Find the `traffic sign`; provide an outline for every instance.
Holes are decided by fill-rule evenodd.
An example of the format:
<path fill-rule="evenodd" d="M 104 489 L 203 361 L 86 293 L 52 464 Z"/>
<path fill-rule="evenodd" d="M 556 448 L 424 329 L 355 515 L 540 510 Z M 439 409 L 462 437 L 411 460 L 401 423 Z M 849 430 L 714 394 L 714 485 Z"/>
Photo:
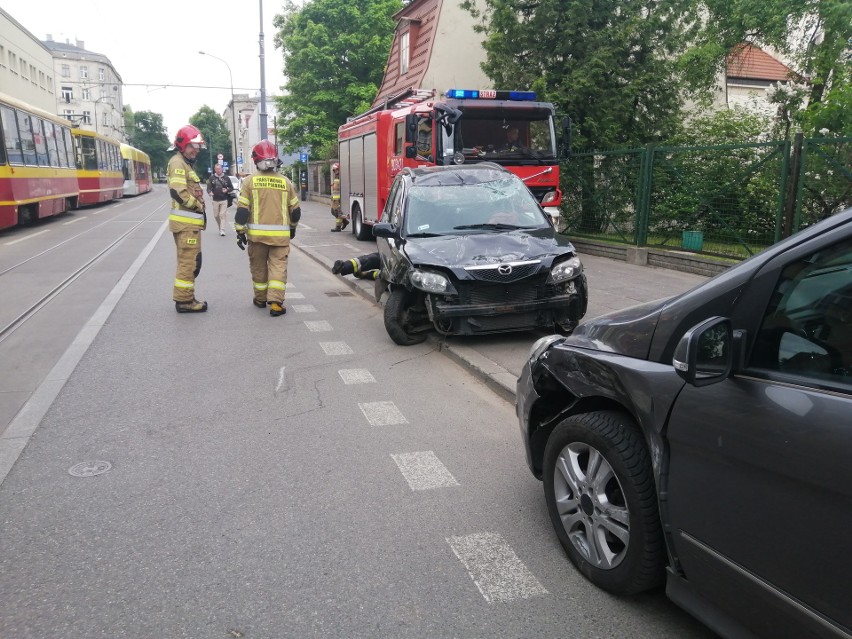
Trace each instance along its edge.
<path fill-rule="evenodd" d="M 303 152 L 301 153 L 300 154 L 300 162 L 305 163 L 307 163 L 308 159 L 308 154 Z"/>
<path fill-rule="evenodd" d="M 220 161 L 222 161 L 224 159 L 224 155 L 221 153 L 217 155 L 217 159 Z"/>

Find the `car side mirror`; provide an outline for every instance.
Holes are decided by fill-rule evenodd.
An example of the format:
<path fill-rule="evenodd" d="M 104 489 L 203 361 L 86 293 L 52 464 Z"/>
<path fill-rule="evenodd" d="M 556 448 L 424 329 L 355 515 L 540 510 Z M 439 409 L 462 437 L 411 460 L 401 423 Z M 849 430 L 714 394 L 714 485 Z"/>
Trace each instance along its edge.
<path fill-rule="evenodd" d="M 413 159 L 416 158 L 417 153 L 417 149 L 414 145 L 410 145 L 405 148 L 405 157 L 409 159 Z"/>
<path fill-rule="evenodd" d="M 373 236 L 378 238 L 379 237 L 395 239 L 400 239 L 399 229 L 390 223 L 381 222 L 373 225 Z"/>
<path fill-rule="evenodd" d="M 416 114 L 410 114 L 405 117 L 405 141 L 411 143 L 417 143 L 418 127 L 418 118 Z"/>
<path fill-rule="evenodd" d="M 733 367 L 733 333 L 730 320 L 722 317 L 713 317 L 695 326 L 686 332 L 677 345 L 673 359 L 673 365 L 678 375 L 688 383 L 697 387 L 718 383 L 729 377 Z"/>

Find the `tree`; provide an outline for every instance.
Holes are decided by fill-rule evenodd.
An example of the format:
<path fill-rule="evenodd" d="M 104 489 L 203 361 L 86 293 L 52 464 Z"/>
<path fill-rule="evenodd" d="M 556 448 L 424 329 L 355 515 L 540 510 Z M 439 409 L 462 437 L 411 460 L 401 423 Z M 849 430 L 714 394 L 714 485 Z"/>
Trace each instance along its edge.
<path fill-rule="evenodd" d="M 276 15 L 274 23 L 278 30 L 274 45 L 282 50 L 285 74 L 288 79 L 285 95 L 276 99 L 278 111 L 285 116 L 278 121 L 278 136 L 287 151 L 292 152 L 307 146 L 312 157 L 335 155 L 337 129 L 349 116 L 368 109 L 378 90 L 395 27 L 392 15 L 402 8 L 401 0 L 309 0 L 302 6 L 289 0 L 282 14 Z"/>
<path fill-rule="evenodd" d="M 691 0 L 484 0 L 484 10 L 479 11 L 475 0 L 467 0 L 463 5 L 482 20 L 479 30 L 485 33 L 486 61 L 482 68 L 498 88 L 530 88 L 571 118 L 574 126 L 574 145 L 580 149 L 638 145 L 663 139 L 678 129 L 681 101 L 678 70 L 672 62 L 675 54 L 684 46 L 685 26 L 678 18 L 693 4 Z"/>
<path fill-rule="evenodd" d="M 163 124 L 163 118 L 161 114 L 148 111 L 134 112 L 128 106 L 128 110 L 132 113 L 133 118 L 131 127 L 127 129 L 128 133 L 128 140 L 131 145 L 143 151 L 149 155 L 153 171 L 157 173 L 164 173 L 167 165 L 169 155 L 168 150 L 170 143 Z"/>
<path fill-rule="evenodd" d="M 728 55 L 734 47 L 745 41 L 763 47 L 772 47 L 788 60 L 799 77 L 795 85 L 776 92 L 772 99 L 781 107 L 782 119 L 785 115 L 791 124 L 810 134 L 824 130 L 836 135 L 852 135 L 852 93 L 850 89 L 852 61 L 852 3 L 847 0 L 705 0 L 700 29 L 696 33 L 694 46 L 684 53 L 681 60 L 691 86 L 704 91 L 712 86 Z"/>
<path fill-rule="evenodd" d="M 189 119 L 189 123 L 200 130 L 208 148 L 200 152 L 196 162 L 196 172 L 203 177 L 219 161 L 215 159 L 220 152 L 224 156 L 230 167 L 235 167 L 233 152 L 233 139 L 229 131 L 225 119 L 208 106 L 204 105 Z"/>

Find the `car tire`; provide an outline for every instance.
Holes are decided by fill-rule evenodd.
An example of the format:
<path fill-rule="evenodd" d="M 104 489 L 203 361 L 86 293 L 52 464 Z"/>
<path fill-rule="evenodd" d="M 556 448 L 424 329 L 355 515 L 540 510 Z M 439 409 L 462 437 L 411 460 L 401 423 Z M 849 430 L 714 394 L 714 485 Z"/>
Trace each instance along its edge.
<path fill-rule="evenodd" d="M 352 214 L 352 232 L 359 241 L 366 241 L 373 238 L 372 237 L 371 229 L 363 223 L 363 216 L 358 204 L 357 203 L 353 205 Z"/>
<path fill-rule="evenodd" d="M 426 332 L 412 333 L 408 332 L 409 318 L 412 308 L 416 301 L 416 295 L 403 288 L 396 287 L 391 290 L 384 308 L 384 322 L 387 333 L 396 344 L 405 346 L 419 344 L 426 340 L 428 336 Z"/>
<path fill-rule="evenodd" d="M 635 594 L 659 585 L 664 577 L 665 551 L 650 458 L 641 434 L 631 418 L 619 412 L 602 411 L 566 417 L 556 426 L 548 439 L 543 459 L 543 478 L 546 503 L 558 539 L 576 568 L 599 587 L 613 594 Z"/>

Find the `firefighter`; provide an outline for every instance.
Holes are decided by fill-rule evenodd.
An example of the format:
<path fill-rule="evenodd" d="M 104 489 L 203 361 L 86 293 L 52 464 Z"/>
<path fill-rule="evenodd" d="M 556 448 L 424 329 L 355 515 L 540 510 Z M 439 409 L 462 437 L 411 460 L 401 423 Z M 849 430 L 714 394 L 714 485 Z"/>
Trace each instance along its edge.
<path fill-rule="evenodd" d="M 195 280 L 200 272 L 202 263 L 201 242 L 201 233 L 206 227 L 206 217 L 201 180 L 192 167 L 200 150 L 206 147 L 200 131 L 192 125 L 187 125 L 179 129 L 170 150 L 177 151 L 169 161 L 167 167 L 167 177 L 172 203 L 172 210 L 169 216 L 169 227 L 173 235 L 177 250 L 177 268 L 174 282 L 173 295 L 177 312 L 182 313 L 206 312 L 208 306 L 207 301 L 200 301 L 195 298 Z"/>
<path fill-rule="evenodd" d="M 342 213 L 341 202 L 341 184 L 339 174 L 339 164 L 335 162 L 332 166 L 331 199 L 331 213 L 335 218 L 335 227 L 330 231 L 335 232 L 340 232 L 345 229 L 349 222 L 346 216 Z"/>
<path fill-rule="evenodd" d="M 332 273 L 342 275 L 352 275 L 357 278 L 374 280 L 378 279 L 381 269 L 381 264 L 379 252 L 375 252 L 346 260 L 336 260 L 332 268 Z"/>
<path fill-rule="evenodd" d="M 279 316 L 287 313 L 284 306 L 288 258 L 290 250 L 290 240 L 295 237 L 297 224 L 301 216 L 298 193 L 289 179 L 278 174 L 276 170 L 280 164 L 275 146 L 266 139 L 253 146 L 252 158 L 259 172 L 244 180 L 239 198 L 235 219 L 238 247 L 244 251 L 247 243 L 254 294 L 252 303 L 259 308 L 265 308 L 269 304 L 271 316 Z"/>

